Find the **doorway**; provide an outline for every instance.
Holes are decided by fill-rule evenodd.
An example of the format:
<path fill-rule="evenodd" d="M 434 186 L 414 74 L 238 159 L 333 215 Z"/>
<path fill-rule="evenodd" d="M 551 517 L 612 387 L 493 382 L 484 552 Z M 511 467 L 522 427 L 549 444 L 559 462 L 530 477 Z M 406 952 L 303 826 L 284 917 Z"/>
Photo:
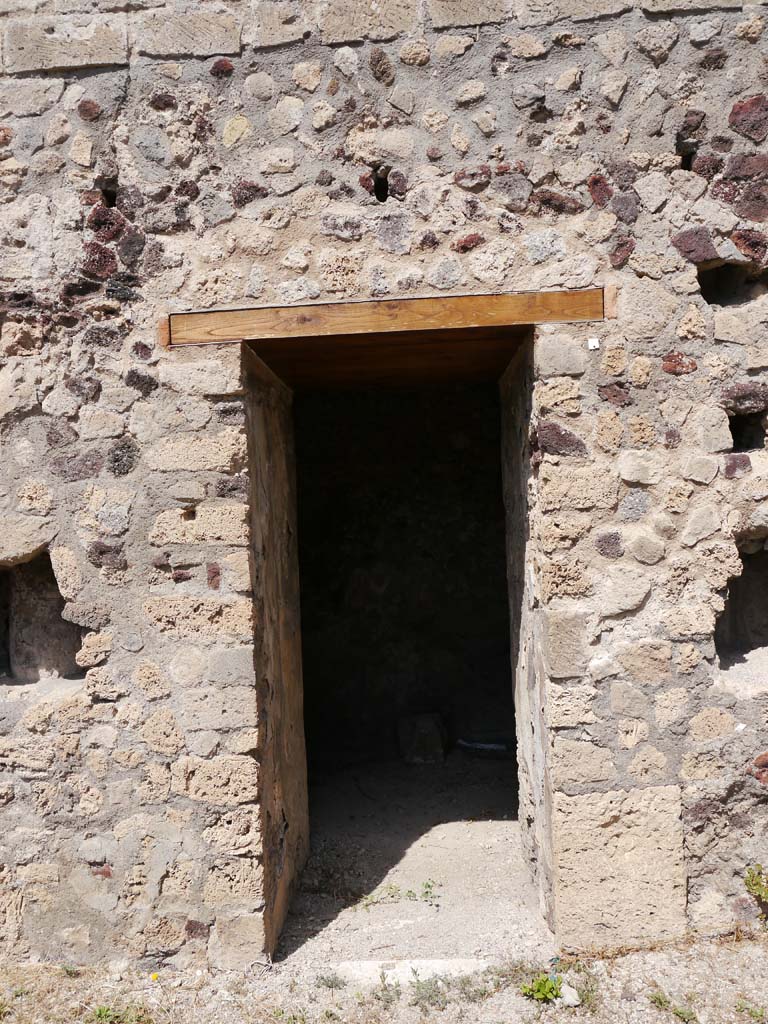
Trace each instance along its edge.
<path fill-rule="evenodd" d="M 293 899 L 277 955 L 327 955 L 329 941 L 338 956 L 452 958 L 541 946 L 543 931 L 518 829 L 513 676 L 519 641 L 526 532 L 527 428 L 530 394 L 530 333 L 517 330 L 502 345 L 499 331 L 474 366 L 468 349 L 430 375 L 428 359 L 412 364 L 419 372 L 387 369 L 380 379 L 343 370 L 331 381 L 322 345 L 292 362 L 288 347 L 253 361 L 251 399 L 251 484 L 256 523 L 256 574 L 265 593 L 265 632 L 273 621 L 281 637 L 268 641 L 270 656 L 292 644 L 291 681 L 279 672 L 263 697 L 273 737 L 264 767 L 265 867 L 281 865 L 271 886 L 284 912 Z M 276 601 L 269 565 L 293 566 L 301 592 Z M 308 849 L 295 818 L 308 784 L 311 845 L 307 867 L 298 877 Z M 280 752 L 277 734 L 290 737 L 291 757 Z M 282 603 L 280 627 L 271 609 Z"/>

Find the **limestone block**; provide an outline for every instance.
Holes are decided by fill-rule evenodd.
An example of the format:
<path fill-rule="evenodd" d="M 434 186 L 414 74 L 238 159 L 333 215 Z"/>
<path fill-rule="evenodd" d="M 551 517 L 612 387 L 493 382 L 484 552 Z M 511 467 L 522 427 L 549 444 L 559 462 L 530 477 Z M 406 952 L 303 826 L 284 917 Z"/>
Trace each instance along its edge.
<path fill-rule="evenodd" d="M 539 480 L 540 488 L 540 504 L 542 512 L 564 511 L 584 511 L 592 509 L 614 509 L 618 500 L 618 479 L 614 473 L 608 471 L 597 473 L 594 468 L 573 468 L 548 463 L 544 463 L 541 468 Z"/>
<path fill-rule="evenodd" d="M 246 970 L 256 962 L 262 962 L 266 951 L 266 937 L 263 918 L 259 912 L 232 916 L 218 914 L 209 940 L 208 955 L 211 966 L 218 970 L 241 971 Z"/>
<path fill-rule="evenodd" d="M 717 459 L 708 456 L 692 455 L 687 458 L 683 463 L 682 468 L 682 476 L 687 480 L 691 480 L 697 483 L 704 484 L 710 484 L 717 474 L 719 467 Z"/>
<path fill-rule="evenodd" d="M 184 736 L 173 714 L 169 709 L 163 708 L 148 717 L 141 731 L 141 737 L 150 749 L 165 755 L 172 755 L 178 753 L 184 747 Z"/>
<path fill-rule="evenodd" d="M 733 735 L 736 724 L 733 714 L 721 708 L 712 707 L 705 708 L 693 717 L 690 722 L 690 737 L 696 742 L 707 742 Z"/>
<path fill-rule="evenodd" d="M 38 517 L 17 515 L 8 515 L 3 517 L 3 528 L 0 532 L 0 567 L 7 567 L 29 560 L 44 549 L 57 533 L 56 527 L 51 523 Z"/>
<path fill-rule="evenodd" d="M 139 53 L 155 56 L 196 56 L 201 57 L 222 54 L 236 54 L 240 52 L 241 22 L 230 14 L 209 12 L 198 6 L 190 12 L 150 12 L 137 17 L 134 31 L 135 44 Z"/>
<path fill-rule="evenodd" d="M 56 546 L 51 548 L 49 553 L 53 570 L 60 593 L 67 600 L 74 600 L 81 591 L 83 584 L 82 577 L 75 554 L 71 549 L 63 546 Z"/>
<path fill-rule="evenodd" d="M 553 816 L 555 916 L 555 929 L 558 941 L 572 950 L 642 944 L 681 937 L 685 930 L 686 883 L 681 816 L 681 794 L 678 786 L 658 786 L 641 789 L 623 790 L 577 796 L 555 795 Z"/>
<path fill-rule="evenodd" d="M 615 777 L 616 771 L 610 751 L 589 741 L 572 740 L 557 735 L 554 740 L 551 767 L 552 781 L 555 789 L 562 789 L 568 787 L 609 781 Z"/>
<path fill-rule="evenodd" d="M 542 641 L 541 650 L 546 673 L 553 678 L 571 678 L 581 676 L 586 670 L 588 662 L 587 642 L 588 638 L 588 614 L 582 611 L 550 610 L 541 612 L 542 632 Z"/>
<path fill-rule="evenodd" d="M 741 9 L 745 0 L 639 0 L 638 6 L 645 12 L 651 14 L 663 14 L 697 12 L 709 10 Z"/>
<path fill-rule="evenodd" d="M 623 614 L 638 609 L 644 602 L 651 590 L 651 581 L 642 572 L 623 568 L 619 571 L 606 572 L 596 596 L 595 602 L 601 618 L 605 618 Z"/>
<path fill-rule="evenodd" d="M 640 450 L 629 450 L 621 453 L 618 459 L 618 469 L 622 480 L 626 483 L 648 485 L 657 483 L 661 480 L 664 473 L 664 467 L 663 458 L 655 452 Z"/>
<path fill-rule="evenodd" d="M 157 517 L 149 535 L 150 543 L 156 546 L 180 544 L 210 544 L 221 543 L 239 546 L 247 545 L 249 540 L 248 525 L 248 506 L 242 503 L 229 504 L 199 505 L 190 510 L 180 509 L 170 509 L 160 513 Z"/>
<path fill-rule="evenodd" d="M 90 17 L 81 24 L 64 18 L 37 18 L 9 22 L 5 30 L 3 52 L 3 69 L 9 73 L 128 64 L 128 50 L 125 18 L 117 13 L 108 17 Z"/>
<path fill-rule="evenodd" d="M 180 468 L 190 471 L 213 471 L 233 473 L 241 470 L 246 458 L 246 439 L 244 433 L 236 428 L 227 428 L 217 434 L 200 436 L 193 435 L 161 438 L 146 449 L 146 461 L 150 468 L 163 472 L 178 472 Z"/>
<path fill-rule="evenodd" d="M 584 345 L 567 335 L 559 334 L 541 334 L 536 337 L 534 348 L 534 363 L 537 376 L 543 378 L 563 376 L 580 376 L 585 372 L 587 364 L 587 354 Z"/>
<path fill-rule="evenodd" d="M 60 98 L 64 89 L 64 80 L 47 78 L 33 79 L 6 80 L 0 83 L 0 117 L 12 116 L 21 117 L 35 116 L 47 112 Z"/>
<path fill-rule="evenodd" d="M 618 316 L 623 331 L 629 340 L 654 340 L 659 337 L 673 320 L 678 309 L 678 300 L 663 285 L 649 278 L 637 278 L 624 284 L 619 292 L 618 303 Z"/>
<path fill-rule="evenodd" d="M 721 517 L 718 508 L 713 505 L 704 505 L 694 509 L 689 517 L 685 528 L 680 538 L 683 545 L 691 547 L 700 541 L 712 535 L 720 529 L 721 523 Z"/>
<path fill-rule="evenodd" d="M 86 634 L 84 638 L 80 649 L 75 656 L 76 663 L 82 667 L 91 667 L 101 663 L 107 659 L 112 649 L 112 637 L 111 633 L 94 632 Z"/>
<path fill-rule="evenodd" d="M 729 426 L 728 416 L 722 408 L 711 406 L 704 406 L 696 411 L 688 418 L 695 441 L 705 452 L 718 452 L 731 450 L 733 441 Z"/>
<path fill-rule="evenodd" d="M 219 600 L 189 596 L 179 597 L 154 597 L 145 603 L 144 611 L 151 625 L 160 632 L 181 639 L 195 640 L 199 642 L 210 642 L 218 639 L 246 641 L 253 638 L 253 605 L 250 600 L 242 599 L 226 602 Z"/>
<path fill-rule="evenodd" d="M 55 751 L 51 744 L 42 741 L 40 735 L 23 735 L 0 737 L 0 767 L 20 772 L 23 776 L 27 776 L 31 773 L 46 773 L 54 763 Z"/>
<path fill-rule="evenodd" d="M 515 0 L 515 13 L 521 26 L 550 24 L 562 18 L 569 17 L 577 21 L 594 19 L 620 13 L 631 8 L 633 0 Z"/>
<path fill-rule="evenodd" d="M 713 609 L 708 605 L 700 603 L 698 604 L 683 604 L 667 610 L 662 613 L 662 623 L 669 637 L 676 640 L 684 640 L 710 637 L 714 631 L 715 619 Z"/>
<path fill-rule="evenodd" d="M 256 49 L 283 45 L 301 40 L 310 33 L 310 28 L 298 3 L 293 0 L 259 0 L 255 10 L 255 20 L 252 31 L 248 25 L 246 38 Z"/>
<path fill-rule="evenodd" d="M 490 23 L 497 23 L 505 20 L 511 16 L 510 0 L 427 0 L 427 8 L 433 27 L 440 28 L 480 25 Z"/>
<path fill-rule="evenodd" d="M 182 696 L 182 707 L 181 718 L 184 728 L 190 731 L 211 730 L 223 730 L 253 727 L 257 726 L 255 690 L 251 687 L 241 686 L 234 686 L 223 689 L 211 687 L 198 687 L 185 691 Z"/>
<path fill-rule="evenodd" d="M 366 38 L 377 40 L 391 39 L 402 33 L 414 33 L 418 27 L 418 7 L 410 0 L 391 0 L 386 4 L 355 3 L 351 4 L 345 0 L 321 0 L 316 13 L 323 43 L 330 44 L 360 41 Z"/>
<path fill-rule="evenodd" d="M 220 861 L 212 866 L 206 879 L 203 891 L 203 902 L 216 909 L 237 907 L 242 910 L 255 910 L 262 909 L 264 905 L 264 883 L 263 870 L 259 859 L 251 857 L 238 857 Z"/>
<path fill-rule="evenodd" d="M 554 728 L 566 728 L 595 723 L 597 717 L 592 709 L 592 704 L 597 692 L 594 686 L 587 684 L 568 684 L 564 685 L 550 684 L 548 691 L 548 717 L 549 725 Z"/>
<path fill-rule="evenodd" d="M 226 755 L 205 759 L 189 756 L 182 757 L 173 764 L 171 774 L 171 791 L 188 797 L 217 806 L 233 806 L 255 802 L 258 797 L 258 764 L 250 755 Z"/>
<path fill-rule="evenodd" d="M 657 564 L 665 555 L 665 544 L 660 538 L 652 533 L 643 530 L 636 533 L 629 541 L 628 547 L 633 556 L 641 563 L 650 565 Z"/>
<path fill-rule="evenodd" d="M 217 358 L 186 360 L 180 357 L 187 353 L 180 354 L 172 352 L 167 359 L 162 360 L 159 367 L 159 379 L 162 384 L 183 395 L 207 396 L 214 395 L 218 397 L 242 395 L 244 391 L 241 369 L 241 360 L 239 346 L 220 346 L 217 350 Z"/>

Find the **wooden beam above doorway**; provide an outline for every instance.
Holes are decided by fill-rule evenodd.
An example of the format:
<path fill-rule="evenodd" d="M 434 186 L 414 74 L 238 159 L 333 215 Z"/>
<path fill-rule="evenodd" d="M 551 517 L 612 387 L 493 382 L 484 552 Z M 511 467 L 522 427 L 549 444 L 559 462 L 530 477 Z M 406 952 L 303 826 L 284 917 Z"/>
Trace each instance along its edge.
<path fill-rule="evenodd" d="M 170 314 L 165 338 L 169 347 L 188 345 L 305 338 L 342 337 L 353 335 L 456 330 L 471 328 L 503 328 L 542 323 L 595 321 L 605 319 L 603 288 L 570 291 L 552 291 L 321 303 L 296 306 L 277 306 Z"/>

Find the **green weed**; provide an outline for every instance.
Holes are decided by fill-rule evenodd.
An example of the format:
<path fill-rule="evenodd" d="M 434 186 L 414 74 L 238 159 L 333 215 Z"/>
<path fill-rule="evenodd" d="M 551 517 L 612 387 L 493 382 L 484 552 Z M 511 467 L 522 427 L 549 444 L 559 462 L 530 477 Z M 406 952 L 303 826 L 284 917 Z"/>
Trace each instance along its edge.
<path fill-rule="evenodd" d="M 550 975 L 543 972 L 533 978 L 530 982 L 524 983 L 519 987 L 522 995 L 537 1002 L 548 1003 L 560 997 L 561 993 L 562 979 L 559 975 Z"/>

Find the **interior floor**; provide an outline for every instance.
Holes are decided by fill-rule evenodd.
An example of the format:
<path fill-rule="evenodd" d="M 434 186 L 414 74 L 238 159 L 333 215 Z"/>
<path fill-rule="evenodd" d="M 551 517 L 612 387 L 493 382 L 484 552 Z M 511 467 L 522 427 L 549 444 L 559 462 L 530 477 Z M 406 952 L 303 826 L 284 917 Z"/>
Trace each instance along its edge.
<path fill-rule="evenodd" d="M 386 964 L 408 961 L 491 961 L 506 957 L 546 958 L 552 954 L 551 937 L 542 919 L 534 886 L 522 850 L 515 806 L 516 764 L 510 760 L 484 760 L 456 751 L 442 764 L 413 766 L 394 760 L 310 775 L 312 852 L 282 934 L 277 960 L 325 967 L 327 971 L 370 962 Z"/>

